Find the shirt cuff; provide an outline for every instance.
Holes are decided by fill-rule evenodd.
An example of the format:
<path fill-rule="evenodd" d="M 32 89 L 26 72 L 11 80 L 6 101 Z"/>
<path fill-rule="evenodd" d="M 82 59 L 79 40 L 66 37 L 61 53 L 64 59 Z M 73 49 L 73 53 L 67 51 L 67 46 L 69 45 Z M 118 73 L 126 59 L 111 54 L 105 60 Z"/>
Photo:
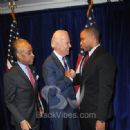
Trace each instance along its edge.
<path fill-rule="evenodd" d="M 69 78 L 73 83 L 73 78 L 69 77 Z"/>

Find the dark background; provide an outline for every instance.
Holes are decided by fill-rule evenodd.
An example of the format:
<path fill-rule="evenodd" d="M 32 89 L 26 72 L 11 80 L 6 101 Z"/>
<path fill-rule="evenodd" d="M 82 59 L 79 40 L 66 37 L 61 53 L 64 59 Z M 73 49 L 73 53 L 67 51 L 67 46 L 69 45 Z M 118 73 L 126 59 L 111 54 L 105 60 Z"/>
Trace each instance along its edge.
<path fill-rule="evenodd" d="M 115 112 L 114 117 L 110 124 L 110 130 L 130 130 L 130 2 L 120 2 L 116 3 L 108 3 L 104 4 L 94 5 L 94 11 L 97 25 L 98 25 L 101 31 L 102 37 L 101 44 L 107 51 L 111 53 L 116 61 L 117 69 L 116 86 L 115 90 L 114 105 L 114 110 Z M 71 59 L 71 63 L 75 69 L 76 58 L 79 51 L 79 41 L 80 41 L 79 37 L 80 31 L 84 28 L 86 21 L 86 12 L 87 6 L 76 6 L 78 7 L 73 7 L 57 9 L 54 9 L 38 11 L 22 13 L 17 13 L 16 17 L 17 17 L 18 24 L 20 35 L 23 38 L 27 39 L 32 45 L 34 49 L 35 57 L 36 55 L 35 65 L 37 69 L 37 73 L 40 75 L 40 79 L 39 83 L 41 88 L 43 87 L 43 82 L 42 78 L 41 71 L 42 64 L 45 59 L 51 52 L 50 42 L 52 34 L 55 30 L 60 29 L 64 29 L 68 31 L 70 35 L 72 45 L 72 49 L 70 55 Z M 10 15 L 4 14 L 6 15 L 0 15 L 0 130 L 14 130 L 10 125 L 10 115 L 5 106 L 3 99 L 3 94 L 4 90 L 3 83 L 3 75 L 5 71 L 6 65 L 6 60 L 7 48 L 9 36 L 9 32 L 11 21 Z M 42 119 L 42 130 L 49 130 L 49 123 L 48 119 Z"/>

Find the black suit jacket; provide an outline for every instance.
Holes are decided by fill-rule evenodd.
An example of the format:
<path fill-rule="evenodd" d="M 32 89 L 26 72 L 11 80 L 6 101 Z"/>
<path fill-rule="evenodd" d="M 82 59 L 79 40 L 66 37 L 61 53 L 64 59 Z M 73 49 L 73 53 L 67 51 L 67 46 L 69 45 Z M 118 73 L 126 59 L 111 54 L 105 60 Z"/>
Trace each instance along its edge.
<path fill-rule="evenodd" d="M 34 128 L 36 124 L 36 110 L 40 105 L 38 99 L 38 92 L 37 83 L 36 79 L 35 78 L 35 83 L 34 88 L 32 86 L 30 81 L 24 72 L 17 63 L 16 65 L 11 68 L 4 76 L 4 86 L 5 102 L 7 107 L 11 113 L 11 118 L 12 124 L 16 125 L 20 123 L 20 121 L 25 120 L 27 120 L 30 124 L 32 128 Z M 34 78 L 36 77 L 34 73 L 36 72 L 32 71 L 34 75 Z"/>
<path fill-rule="evenodd" d="M 106 120 L 112 117 L 113 113 L 112 101 L 113 101 L 114 82 L 115 78 L 115 64 L 113 59 L 104 49 L 99 46 L 96 49 L 85 64 L 82 71 L 82 75 L 80 77 L 81 92 L 84 91 L 84 95 L 80 106 L 80 111 L 84 113 L 84 112 L 89 114 L 94 113 L 95 113 L 96 119 L 101 120 Z"/>

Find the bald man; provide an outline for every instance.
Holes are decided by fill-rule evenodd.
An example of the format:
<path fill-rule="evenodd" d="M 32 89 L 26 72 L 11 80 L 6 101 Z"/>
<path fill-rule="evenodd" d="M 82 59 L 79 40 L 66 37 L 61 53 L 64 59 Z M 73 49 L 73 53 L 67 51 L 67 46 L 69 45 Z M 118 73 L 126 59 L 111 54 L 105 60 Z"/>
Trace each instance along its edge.
<path fill-rule="evenodd" d="M 11 124 L 15 126 L 16 130 L 31 130 L 29 129 L 35 130 L 39 130 L 39 120 L 40 119 L 36 118 L 36 112 L 41 109 L 42 106 L 41 105 L 38 97 L 38 93 L 37 82 L 35 72 L 32 67 L 31 65 L 33 64 L 34 59 L 34 55 L 32 51 L 32 46 L 26 40 L 22 39 L 18 39 L 14 42 L 13 46 L 14 54 L 17 60 L 17 62 L 4 76 L 4 80 L 5 98 L 5 102 L 7 107 L 11 113 Z"/>
<path fill-rule="evenodd" d="M 67 31 L 63 30 L 57 30 L 53 35 L 51 41 L 51 47 L 53 48 L 53 52 L 52 53 L 45 61 L 42 68 L 44 81 L 46 86 L 44 87 L 48 88 L 48 92 L 47 93 L 48 97 L 47 98 L 49 109 L 50 118 L 50 122 L 51 130 L 80 130 L 80 127 L 78 117 L 76 111 L 77 111 L 75 106 L 74 106 L 73 102 L 76 101 L 73 85 L 73 78 L 75 77 L 75 73 L 73 69 L 71 69 L 67 55 L 69 55 L 69 50 L 71 46 L 70 41 L 70 39 Z"/>

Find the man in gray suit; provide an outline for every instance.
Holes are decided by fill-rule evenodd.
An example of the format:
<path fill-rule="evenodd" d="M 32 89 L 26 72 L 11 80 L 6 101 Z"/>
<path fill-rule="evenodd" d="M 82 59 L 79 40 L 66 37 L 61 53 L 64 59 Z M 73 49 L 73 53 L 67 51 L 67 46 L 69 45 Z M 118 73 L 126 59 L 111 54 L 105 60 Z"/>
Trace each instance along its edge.
<path fill-rule="evenodd" d="M 11 68 L 4 76 L 4 84 L 5 98 L 5 102 L 7 107 L 11 113 L 11 123 L 15 126 L 16 130 L 28 130 L 30 129 L 35 130 L 39 130 L 39 119 L 35 117 L 37 113 L 43 114 L 43 109 L 42 105 L 40 101 L 40 97 L 38 95 L 38 89 L 36 77 L 35 72 L 32 67 L 31 65 L 33 64 L 34 59 L 34 55 L 32 51 L 32 46 L 26 40 L 22 39 L 17 39 L 14 43 L 13 45 L 14 53 L 16 57 L 17 61 L 16 65 Z"/>

